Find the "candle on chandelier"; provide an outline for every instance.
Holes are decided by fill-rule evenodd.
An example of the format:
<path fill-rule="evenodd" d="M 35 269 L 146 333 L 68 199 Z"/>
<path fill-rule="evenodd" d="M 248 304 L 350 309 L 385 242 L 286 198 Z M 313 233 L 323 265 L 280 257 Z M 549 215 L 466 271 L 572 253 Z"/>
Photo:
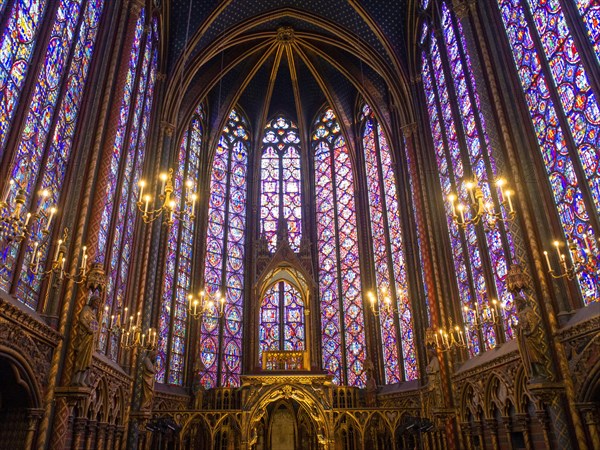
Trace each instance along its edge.
<path fill-rule="evenodd" d="M 49 196 L 50 194 L 48 190 L 46 189 L 45 189 L 40 192 L 40 199 L 36 213 L 36 215 L 39 215 L 40 214 L 43 207 L 43 205 L 45 201 Z"/>
<path fill-rule="evenodd" d="M 512 195 L 511 191 L 506 191 L 506 197 L 508 202 L 510 214 L 514 212 L 513 204 L 512 206 L 511 193 Z"/>
<path fill-rule="evenodd" d="M 56 249 L 55 255 L 53 261 L 57 263 L 59 260 L 59 255 L 61 246 L 63 241 L 61 240 L 63 239 L 59 239 L 57 244 Z"/>
<path fill-rule="evenodd" d="M 56 212 L 56 208 L 55 207 L 51 207 L 53 208 L 50 208 L 50 214 L 47 221 L 45 229 L 46 232 L 49 231 L 49 230 L 51 223 L 53 217 Z"/>
<path fill-rule="evenodd" d="M 456 216 L 456 212 L 455 205 L 456 196 L 454 194 L 450 194 L 448 197 L 449 203 L 450 201 L 453 216 Z"/>
<path fill-rule="evenodd" d="M 556 249 L 557 255 L 558 253 L 559 261 L 561 256 L 561 255 L 559 246 L 560 244 L 558 240 L 556 240 L 555 242 L 554 240 L 554 245 Z"/>
<path fill-rule="evenodd" d="M 32 215 L 29 211 L 26 215 L 26 219 L 24 225 L 24 227 L 27 227 L 28 224 Z"/>
<path fill-rule="evenodd" d="M 197 198 L 197 196 L 195 193 L 191 195 L 192 201 L 191 216 L 193 217 L 195 214 L 195 206 Z"/>
<path fill-rule="evenodd" d="M 138 198 L 140 202 L 142 201 L 143 197 L 143 193 L 145 186 L 145 182 L 144 180 L 140 180 L 139 185 L 140 187 L 139 198 Z"/>
<path fill-rule="evenodd" d="M 84 246 L 82 248 L 82 261 L 81 266 L 80 268 L 85 272 L 86 265 L 87 259 L 87 248 L 88 247 Z"/>
<path fill-rule="evenodd" d="M 167 180 L 168 176 L 166 172 L 165 174 L 164 172 L 160 174 L 159 177 L 161 181 L 161 185 L 160 192 L 162 194 L 164 194 L 165 184 Z"/>
<path fill-rule="evenodd" d="M 148 195 L 146 195 L 144 199 L 145 199 L 145 205 L 144 212 L 144 216 L 147 216 L 148 212 L 149 203 L 151 199 L 152 198 Z"/>
<path fill-rule="evenodd" d="M 545 258 L 548 268 L 548 269 L 551 273 L 552 269 L 551 264 L 549 259 L 548 252 L 546 251 L 542 252 L 544 253 Z"/>
<path fill-rule="evenodd" d="M 471 198 L 473 204 L 475 204 L 476 203 L 474 193 L 474 183 L 472 182 L 467 182 L 465 186 Z"/>
<path fill-rule="evenodd" d="M 169 203 L 170 215 L 170 221 L 172 222 L 174 219 L 174 214 L 176 205 L 176 201 L 175 200 L 171 200 Z"/>
<path fill-rule="evenodd" d="M 460 215 L 462 223 L 465 223 L 464 210 L 465 208 L 463 204 L 459 203 L 458 206 L 458 208 Z"/>

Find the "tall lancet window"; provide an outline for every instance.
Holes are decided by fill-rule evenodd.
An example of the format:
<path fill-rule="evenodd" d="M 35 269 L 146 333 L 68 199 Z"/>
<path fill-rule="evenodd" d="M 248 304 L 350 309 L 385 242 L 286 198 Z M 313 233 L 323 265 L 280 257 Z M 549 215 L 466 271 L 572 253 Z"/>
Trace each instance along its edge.
<path fill-rule="evenodd" d="M 376 289 L 374 297 L 379 313 L 379 324 L 385 372 L 385 380 L 387 384 L 416 379 L 418 375 L 415 347 L 411 306 L 408 296 L 407 278 L 395 174 L 392 165 L 391 153 L 385 134 L 368 105 L 364 105 L 362 112 L 362 142 L 364 151 L 370 219 L 370 224 L 375 273 Z"/>
<path fill-rule="evenodd" d="M 314 156 L 317 237 L 318 241 L 319 281 L 323 366 L 333 377 L 334 382 L 341 385 L 364 386 L 365 382 L 364 364 L 366 356 L 365 334 L 359 257 L 354 176 L 351 158 L 338 121 L 333 110 L 327 109 L 315 123 L 312 139 Z"/>
<path fill-rule="evenodd" d="M 282 116 L 278 116 L 266 125 L 263 140 L 263 150 L 261 162 L 261 234 L 267 240 L 269 250 L 273 252 L 278 244 L 277 239 L 278 223 L 287 224 L 287 230 L 290 247 L 295 251 L 299 251 L 302 233 L 301 193 L 300 152 L 300 140 L 298 130 L 294 123 Z"/>
<path fill-rule="evenodd" d="M 202 368 L 200 374 L 201 383 L 206 388 L 221 386 L 238 386 L 241 370 L 245 243 L 246 227 L 248 145 L 249 138 L 247 120 L 234 110 L 230 114 L 215 153 L 211 177 L 204 277 L 204 288 L 208 302 L 212 302 L 210 311 L 202 318 L 199 355 Z M 222 309 L 220 300 L 223 295 L 225 300 Z"/>
<path fill-rule="evenodd" d="M 71 154 L 72 145 L 105 0 L 61 0 L 55 8 L 47 8 L 48 1 L 31 2 L 15 1 L 6 11 L 7 15 L 0 39 L 0 159 L 10 167 L 9 177 L 14 183 L 13 188 L 1 187 L 10 205 L 14 203 L 18 185 L 25 191 L 25 207 L 31 211 L 58 204 Z M 15 292 L 17 297 L 31 308 L 36 308 L 41 284 L 41 276 L 31 272 L 32 257 L 35 253 L 41 270 L 46 264 L 49 246 L 42 246 L 41 254 L 34 250 L 44 239 L 42 228 L 33 223 L 30 239 L 8 246 L 0 257 L 0 287 Z M 37 41 L 39 27 L 43 21 L 49 28 L 48 41 L 39 61 L 35 66 L 30 64 L 32 53 Z M 13 122 L 24 84 L 27 79 L 34 83 L 29 104 L 20 123 Z M 18 133 L 14 155 L 3 154 L 11 125 Z M 37 193 L 46 189 L 50 195 L 41 205 Z M 18 258 L 19 251 L 26 252 L 25 258 Z"/>
<path fill-rule="evenodd" d="M 104 262 L 107 267 L 107 281 L 105 303 L 108 312 L 103 319 L 99 342 L 99 350 L 106 353 L 112 359 L 116 359 L 118 354 L 118 338 L 116 333 L 108 333 L 109 317 L 124 313 L 126 289 L 133 252 L 134 228 L 136 223 L 138 186 L 143 166 L 151 117 L 158 64 L 158 24 L 156 19 L 152 20 L 150 30 L 144 34 L 146 23 L 144 10 L 141 11 L 135 30 L 135 38 L 130 50 L 126 81 L 122 95 L 119 117 L 110 157 L 110 164 L 99 231 L 97 248 L 95 253 L 97 261 Z"/>
<path fill-rule="evenodd" d="M 593 253 L 597 254 L 600 216 L 600 110 L 598 99 L 599 92 L 594 92 L 587 72 L 598 71 L 598 6 L 592 6 L 593 2 L 576 0 L 578 14 L 571 8 L 563 7 L 570 1 L 548 0 L 497 0 L 519 78 L 555 201 L 565 237 L 578 245 L 581 258 L 589 245 Z M 600 281 L 594 271 L 583 268 L 577 275 L 584 303 L 600 301 Z M 581 27 L 583 33 L 573 33 L 570 27 Z M 593 57 L 582 59 L 583 52 Z M 580 39 L 587 34 L 592 40 Z"/>
<path fill-rule="evenodd" d="M 296 287 L 287 281 L 281 281 L 272 285 L 265 293 L 262 299 L 260 307 L 259 346 L 259 364 L 262 359 L 263 351 L 305 351 L 305 341 L 304 304 L 301 294 Z"/>
<path fill-rule="evenodd" d="M 494 184 L 498 174 L 487 132 L 487 125 L 480 108 L 480 100 L 461 26 L 444 1 L 440 6 L 438 18 L 443 32 L 438 40 L 427 22 L 423 23 L 421 39 L 422 51 L 422 73 L 441 186 L 445 197 L 456 192 L 461 203 L 469 203 L 467 184 L 475 178 L 482 190 L 485 203 L 500 212 L 501 191 Z M 469 351 L 472 356 L 494 347 L 499 340 L 492 323 L 484 324 L 481 333 L 474 325 L 477 311 L 482 312 L 493 306 L 493 299 L 499 299 L 503 322 L 500 329 L 506 339 L 512 339 L 515 313 L 512 295 L 507 291 L 505 279 L 513 249 L 512 237 L 503 223 L 498 223 L 496 227 L 486 227 L 482 239 L 476 229 L 482 225 L 470 225 L 462 232 L 452 219 L 452 205 L 447 201 L 446 211 L 459 293 L 462 305 L 463 321 L 467 328 Z M 448 61 L 449 74 L 444 69 L 443 59 Z M 453 95 L 456 99 L 455 109 L 451 101 Z"/>
<path fill-rule="evenodd" d="M 160 309 L 158 351 L 156 380 L 165 383 L 181 385 L 183 380 L 186 344 L 187 320 L 187 296 L 191 287 L 192 261 L 194 237 L 194 221 L 184 221 L 174 218 L 174 222 L 169 231 L 167 245 L 166 266 L 164 275 L 163 294 Z M 185 199 L 188 192 L 197 192 L 197 183 L 200 153 L 202 149 L 204 112 L 201 103 L 196 109 L 192 118 L 182 137 L 174 174 L 174 194 L 180 203 L 179 207 L 181 211 L 185 211 Z"/>

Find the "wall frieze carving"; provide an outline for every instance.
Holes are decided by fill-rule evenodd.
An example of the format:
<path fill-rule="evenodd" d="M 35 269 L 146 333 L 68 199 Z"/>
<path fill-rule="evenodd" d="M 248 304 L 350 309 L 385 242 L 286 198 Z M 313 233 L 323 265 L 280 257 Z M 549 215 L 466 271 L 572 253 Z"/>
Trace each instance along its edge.
<path fill-rule="evenodd" d="M 30 365 L 34 375 L 40 386 L 45 386 L 47 383 L 47 378 L 50 367 L 52 355 L 54 347 L 46 342 L 37 339 L 17 324 L 0 317 L 0 341 L 1 345 L 6 347 L 25 357 Z"/>
<path fill-rule="evenodd" d="M 54 348 L 63 337 L 55 330 L 43 322 L 36 318 L 30 313 L 22 309 L 22 307 L 16 305 L 2 296 L 0 296 L 0 318 L 4 318 L 8 321 L 18 324 L 22 327 L 27 330 L 27 332 L 39 339 L 44 341 Z"/>

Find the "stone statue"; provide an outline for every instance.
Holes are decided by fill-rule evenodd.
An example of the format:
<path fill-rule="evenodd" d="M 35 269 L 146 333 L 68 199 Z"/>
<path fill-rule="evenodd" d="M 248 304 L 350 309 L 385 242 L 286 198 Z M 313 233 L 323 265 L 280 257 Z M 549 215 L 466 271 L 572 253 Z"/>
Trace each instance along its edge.
<path fill-rule="evenodd" d="M 100 304 L 100 297 L 94 294 L 90 299 L 88 304 L 85 305 L 79 315 L 75 337 L 73 342 L 75 353 L 74 373 L 72 380 L 72 385 L 77 386 L 88 386 L 88 376 L 92 361 L 92 356 L 96 347 L 96 342 L 99 325 L 97 315 Z"/>
<path fill-rule="evenodd" d="M 194 405 L 195 409 L 202 409 L 203 395 L 204 391 L 204 387 L 202 384 L 202 373 L 204 370 L 204 365 L 198 356 L 194 362 L 193 371 L 192 391 L 194 398 Z"/>
<path fill-rule="evenodd" d="M 365 363 L 366 379 L 366 402 L 367 406 L 372 407 L 377 406 L 377 384 L 374 375 L 374 366 L 371 360 L 367 360 Z"/>
<path fill-rule="evenodd" d="M 517 338 L 520 352 L 526 374 L 529 380 L 538 380 L 547 378 L 547 371 L 545 365 L 545 359 L 543 351 L 545 346 L 541 326 L 540 319 L 535 312 L 529 303 L 523 296 L 517 295 L 515 300 L 517 311 L 517 316 L 518 322 L 517 327 Z"/>
<path fill-rule="evenodd" d="M 156 370 L 155 364 L 156 362 L 157 352 L 154 348 L 147 351 L 142 363 L 142 398 L 140 408 L 140 410 L 151 410 L 154 391 L 154 386 Z"/>
<path fill-rule="evenodd" d="M 437 407 L 442 407 L 442 400 L 440 378 L 440 365 L 435 346 L 433 345 L 427 345 L 428 363 L 426 367 L 427 381 L 430 390 L 433 394 L 433 404 Z"/>

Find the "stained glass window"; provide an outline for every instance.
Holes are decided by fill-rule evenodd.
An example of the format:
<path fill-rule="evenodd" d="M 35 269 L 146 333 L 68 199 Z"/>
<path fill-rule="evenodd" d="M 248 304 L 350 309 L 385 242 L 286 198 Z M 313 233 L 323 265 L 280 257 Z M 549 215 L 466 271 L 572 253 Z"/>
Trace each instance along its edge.
<path fill-rule="evenodd" d="M 189 214 L 185 214 L 186 220 L 182 221 L 175 217 L 174 222 L 169 231 L 167 246 L 166 268 L 164 273 L 163 294 L 159 322 L 159 332 L 156 379 L 160 382 L 182 385 L 183 377 L 187 323 L 187 297 L 191 287 L 191 277 L 194 234 L 194 222 L 189 220 Z M 174 195 L 179 202 L 178 211 L 191 211 L 185 202 L 197 189 L 197 180 L 200 153 L 202 144 L 204 111 L 201 103 L 192 117 L 189 128 L 184 132 L 179 149 L 177 167 L 174 176 Z"/>
<path fill-rule="evenodd" d="M 39 29 L 44 17 L 48 0 L 41 0 L 37 2 L 30 2 L 16 1 L 7 12 L 7 20 L 0 41 L 0 158 L 2 157 L 7 137 L 23 86 L 30 68 L 30 61 Z M 5 0 L 0 8 L 0 14 L 7 4 Z M 63 18 L 57 15 L 56 22 L 64 22 Z M 75 15 L 79 14 L 77 9 Z"/>
<path fill-rule="evenodd" d="M 31 105 L 26 116 L 12 165 L 11 178 L 24 188 L 27 202 L 31 201 L 34 193 L 46 188 L 50 194 L 46 204 L 57 204 L 68 164 L 73 137 L 96 38 L 104 0 L 89 0 L 85 5 L 80 1 L 63 1 L 58 5 L 57 18 L 52 27 L 44 62 L 39 71 L 31 100 Z M 17 280 L 17 297 L 27 305 L 34 308 L 36 304 L 41 282 L 40 276 L 32 274 L 25 263 Z M 8 249 L 6 265 L 2 272 L 1 283 L 6 289 L 14 268 L 13 264 L 19 248 L 15 245 Z M 42 238 L 41 230 L 33 229 L 32 238 L 20 248 L 33 255 L 34 243 L 40 243 Z M 34 9 L 19 17 L 19 31 L 24 33 Z M 42 245 L 41 262 L 45 261 L 49 248 Z M 16 44 L 23 53 L 18 56 L 28 55 L 29 50 Z M 9 200 L 14 200 L 16 189 L 9 193 Z M 59 103 L 61 88 L 67 92 Z M 21 2 L 16 2 L 14 8 L 24 8 Z M 68 55 L 74 45 L 73 54 L 69 63 Z M 11 81 L 7 79 L 7 85 L 18 80 L 16 78 Z M 6 117 L 8 125 L 11 118 Z"/>
<path fill-rule="evenodd" d="M 497 0 L 499 8 L 526 101 L 566 238 L 575 242 L 582 252 L 586 248 L 585 240 L 595 240 L 596 234 L 590 223 L 590 214 L 598 214 L 600 210 L 600 178 L 598 162 L 600 158 L 600 110 L 596 95 L 591 88 L 589 80 L 560 3 L 556 0 L 543 1 L 527 0 Z M 600 300 L 600 283 L 597 275 L 584 269 L 578 273 L 578 280 L 584 303 Z M 577 6 L 588 24 L 597 22 L 597 8 L 587 8 L 587 2 L 578 1 Z M 593 43 L 597 45 L 597 28 L 594 35 Z"/>
<path fill-rule="evenodd" d="M 287 225 L 287 229 L 290 247 L 295 251 L 299 251 L 302 233 L 301 193 L 300 154 L 300 140 L 298 130 L 294 123 L 281 116 L 279 116 L 269 122 L 265 128 L 263 140 L 263 150 L 261 164 L 261 230 L 263 237 L 267 240 L 269 250 L 273 252 L 277 247 L 277 229 L 280 221 Z"/>
<path fill-rule="evenodd" d="M 481 110 L 477 87 L 461 26 L 444 1 L 441 5 L 442 40 L 438 41 L 434 33 L 429 32 L 428 39 L 423 38 L 422 71 L 428 111 L 442 191 L 446 197 L 451 193 L 457 193 L 460 202 L 469 204 L 467 184 L 475 179 L 482 191 L 485 204 L 506 215 L 507 211 L 499 203 L 505 200 L 493 182 L 499 177 L 487 133 L 487 125 Z M 493 307 L 492 299 L 499 298 L 503 320 L 502 329 L 506 339 L 512 339 L 515 313 L 512 295 L 507 291 L 505 280 L 509 263 L 509 255 L 514 253 L 511 235 L 502 222 L 493 227 L 484 227 L 483 240 L 476 230 L 476 225 L 469 225 L 461 232 L 453 221 L 451 207 L 448 202 L 446 209 L 459 295 L 463 306 L 463 319 L 468 337 L 469 352 L 472 356 L 495 346 L 498 338 L 492 324 L 484 324 L 480 335 L 475 326 L 476 315 Z M 485 264 L 489 257 L 489 272 L 494 276 L 487 280 Z M 445 73 L 442 58 L 447 58 L 450 74 Z M 456 110 L 451 106 L 451 93 L 456 96 Z"/>
<path fill-rule="evenodd" d="M 157 75 L 158 59 L 157 31 L 150 31 L 144 36 L 142 32 L 145 21 L 145 14 L 143 9 L 139 17 L 130 54 L 129 65 L 121 103 L 121 109 L 110 162 L 109 182 L 107 184 L 96 255 L 97 260 L 108 265 L 105 305 L 109 312 L 103 318 L 99 342 L 99 350 L 105 352 L 112 359 L 116 359 L 118 354 L 117 334 L 108 334 L 107 327 L 110 315 L 124 314 L 126 290 L 134 243 L 133 237 L 136 220 L 138 184 L 141 177 L 152 110 L 154 89 Z M 112 231 L 111 240 L 107 241 L 109 231 Z"/>
<path fill-rule="evenodd" d="M 387 384 L 416 379 L 418 375 L 413 329 L 411 305 L 408 296 L 407 278 L 395 174 L 393 170 L 390 149 L 385 135 L 369 106 L 365 105 L 362 110 L 363 124 L 362 141 L 365 160 L 373 255 L 374 259 L 376 290 L 374 297 L 379 313 L 379 321 L 385 371 L 385 379 Z"/>
<path fill-rule="evenodd" d="M 259 346 L 259 364 L 262 364 L 262 352 L 267 351 L 281 350 L 288 351 L 305 351 L 304 303 L 300 292 L 293 285 L 286 281 L 280 281 L 271 286 L 264 295 L 260 305 Z"/>
<path fill-rule="evenodd" d="M 600 64 L 600 4 L 593 0 L 575 0 L 579 12 L 583 20 L 591 43 L 592 43 L 598 61 Z"/>
<path fill-rule="evenodd" d="M 204 277 L 204 291 L 212 306 L 202 320 L 200 341 L 201 383 L 206 388 L 221 386 L 239 386 L 241 369 L 244 276 L 245 234 L 247 195 L 248 146 L 249 138 L 247 121 L 234 109 L 230 114 L 215 153 L 211 177 Z M 220 295 L 225 295 L 223 316 L 219 315 Z"/>
<path fill-rule="evenodd" d="M 333 377 L 333 381 L 338 384 L 364 386 L 365 382 L 364 363 L 366 356 L 366 349 L 359 258 L 354 178 L 350 154 L 341 132 L 340 125 L 333 111 L 329 108 L 315 123 L 312 139 L 314 155 L 316 203 L 317 245 L 319 268 L 319 294 L 320 300 L 323 361 L 323 366 Z"/>

